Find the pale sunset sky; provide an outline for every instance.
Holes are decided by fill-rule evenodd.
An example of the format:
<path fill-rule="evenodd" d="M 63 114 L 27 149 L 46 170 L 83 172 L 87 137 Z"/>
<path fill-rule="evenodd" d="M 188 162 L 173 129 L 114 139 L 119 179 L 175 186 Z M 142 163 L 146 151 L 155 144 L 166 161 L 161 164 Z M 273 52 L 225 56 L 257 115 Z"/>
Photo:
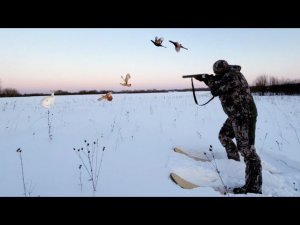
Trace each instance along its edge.
<path fill-rule="evenodd" d="M 90 29 L 84 28 L 77 29 L 61 28 L 8 29 L 0 28 L 0 82 L 2 88 L 16 88 L 21 94 L 37 92 L 50 93 L 50 90 L 78 91 L 83 90 L 111 90 L 116 91 L 123 90 L 164 89 L 191 88 L 190 79 L 182 79 L 182 75 L 201 73 L 213 73 L 212 68 L 213 63 L 219 59 L 225 59 L 230 64 L 241 65 L 243 73 L 251 85 L 257 76 L 264 74 L 280 78 L 300 79 L 300 28 L 261 28 L 257 29 L 251 28 L 183 28 L 179 29 L 171 28 L 94 28 Z M 131 75 L 131 87 L 124 87 L 120 85 L 121 77 L 128 73 Z M 157 47 L 149 40 L 154 40 L 155 36 L 165 38 L 163 43 L 167 48 Z M 169 40 L 177 41 L 189 50 L 181 49 L 178 54 Z M 204 87 L 203 83 L 197 82 L 196 87 Z"/>

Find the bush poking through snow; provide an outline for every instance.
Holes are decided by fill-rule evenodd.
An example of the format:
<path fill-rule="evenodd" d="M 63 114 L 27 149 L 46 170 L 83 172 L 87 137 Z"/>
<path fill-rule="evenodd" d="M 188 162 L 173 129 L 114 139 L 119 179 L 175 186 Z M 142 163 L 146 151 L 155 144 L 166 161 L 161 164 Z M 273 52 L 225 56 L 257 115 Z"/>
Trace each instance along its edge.
<path fill-rule="evenodd" d="M 19 148 L 15 151 L 19 154 L 21 166 L 22 175 L 22 179 L 23 187 L 24 195 L 25 197 L 30 196 L 33 190 L 32 191 L 31 183 L 28 189 L 26 187 L 24 172 L 23 162 L 22 155 L 22 150 Z"/>
<path fill-rule="evenodd" d="M 83 166 L 88 176 L 88 181 L 90 181 L 92 185 L 93 195 L 94 197 L 94 195 L 97 190 L 97 186 L 101 168 L 103 160 L 104 155 L 105 145 L 102 149 L 102 153 L 99 161 L 99 151 L 98 138 L 96 142 L 95 140 L 91 145 L 86 141 L 88 140 L 84 140 L 85 146 L 77 149 L 73 148 L 74 151 L 78 156 L 81 162 L 79 166 L 80 174 L 80 179 L 79 177 L 80 182 L 81 192 L 83 186 L 82 181 L 82 177 L 81 170 L 82 166 Z"/>
<path fill-rule="evenodd" d="M 218 168 L 217 164 L 215 160 L 215 155 L 214 157 L 213 149 L 212 145 L 210 145 L 209 149 L 210 155 L 211 153 L 212 161 L 208 156 L 206 152 L 204 152 L 205 157 L 208 159 L 208 160 L 213 166 L 219 177 L 222 184 L 224 188 L 225 192 L 224 194 L 226 195 L 229 191 L 230 188 L 227 187 L 224 182 L 220 174 L 220 172 Z"/>

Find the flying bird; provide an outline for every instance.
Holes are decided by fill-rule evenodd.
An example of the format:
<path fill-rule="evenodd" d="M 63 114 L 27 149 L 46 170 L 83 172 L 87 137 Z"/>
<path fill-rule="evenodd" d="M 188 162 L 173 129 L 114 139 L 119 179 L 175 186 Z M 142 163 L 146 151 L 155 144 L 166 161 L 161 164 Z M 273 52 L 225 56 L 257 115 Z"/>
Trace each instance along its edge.
<path fill-rule="evenodd" d="M 103 100 L 112 101 L 113 97 L 112 96 L 112 92 L 108 92 L 108 93 L 98 98 L 99 101 Z"/>
<path fill-rule="evenodd" d="M 44 107 L 49 109 L 54 106 L 55 100 L 54 91 L 53 93 L 52 91 L 51 96 L 44 97 L 41 101 L 41 105 Z"/>
<path fill-rule="evenodd" d="M 151 41 L 154 45 L 158 47 L 162 47 L 166 48 L 166 47 L 162 45 L 163 39 L 164 41 L 163 37 L 158 38 L 156 35 L 155 40 L 156 41 L 151 40 Z"/>
<path fill-rule="evenodd" d="M 178 42 L 174 42 L 170 40 L 168 41 L 172 43 L 173 43 L 175 47 L 176 52 L 179 52 L 180 51 L 180 47 L 181 48 L 188 50 L 188 49 L 183 46 Z"/>
<path fill-rule="evenodd" d="M 123 79 L 124 83 L 119 83 L 123 86 L 127 86 L 129 87 L 132 85 L 128 83 L 128 81 L 131 77 L 129 73 L 127 74 L 126 75 L 124 79 L 122 75 L 121 78 Z"/>

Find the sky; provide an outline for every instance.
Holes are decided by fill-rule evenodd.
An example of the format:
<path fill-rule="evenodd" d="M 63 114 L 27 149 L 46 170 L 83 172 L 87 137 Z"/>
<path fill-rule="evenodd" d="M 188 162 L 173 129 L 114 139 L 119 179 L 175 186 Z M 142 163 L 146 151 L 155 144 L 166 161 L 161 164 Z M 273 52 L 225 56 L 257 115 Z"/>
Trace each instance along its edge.
<path fill-rule="evenodd" d="M 23 93 L 41 92 L 48 93 L 52 90 L 76 91 L 83 90 L 111 90 L 116 91 L 130 89 L 134 90 L 149 89 L 173 89 L 190 88 L 190 79 L 182 79 L 182 75 L 202 73 L 212 74 L 212 64 L 219 59 L 225 59 L 230 64 L 241 65 L 243 73 L 251 85 L 257 76 L 266 75 L 293 80 L 300 78 L 300 68 L 299 64 L 300 52 L 300 29 L 277 28 L 273 29 L 269 28 L 183 28 L 179 29 L 169 28 L 82 28 L 78 29 L 62 28 L 7 29 L 1 28 L 0 33 L 0 79 L 2 88 L 14 88 Z M 121 77 L 128 73 L 131 75 L 131 87 L 120 86 Z M 154 40 L 155 36 L 165 38 L 163 43 L 167 48 L 157 47 L 149 40 Z M 189 50 L 182 49 L 178 54 L 169 40 L 177 41 Z M 204 87 L 203 83 L 197 83 L 197 87 Z"/>
<path fill-rule="evenodd" d="M 44 97 L 40 96 L 17 98 L 0 98 L 0 197 L 22 197 L 27 191 L 27 196 L 53 197 L 57 196 L 78 197 L 86 196 L 115 197 L 183 196 L 204 197 L 237 197 L 241 195 L 223 195 L 214 189 L 224 187 L 221 181 L 227 186 L 232 188 L 244 185 L 245 179 L 245 164 L 243 158 L 238 162 L 227 159 L 225 151 L 218 138 L 218 134 L 226 118 L 219 100 L 215 99 L 203 107 L 196 106 L 191 92 L 167 92 L 162 93 L 128 94 L 113 94 L 113 101 L 97 101 L 98 95 L 79 95 L 55 96 L 55 103 L 49 110 L 40 104 Z M 300 197 L 300 96 L 253 96 L 258 110 L 255 145 L 262 162 L 262 174 L 263 178 L 262 195 L 248 194 L 244 197 Z M 169 177 L 170 173 L 175 173 L 201 187 L 193 189 L 183 189 L 172 182 Z M 204 151 L 211 160 L 212 152 L 216 159 L 209 162 L 198 161 L 173 151 L 173 147 L 179 147 L 196 156 L 204 158 Z M 210 92 L 197 92 L 198 101 L 205 102 L 211 97 Z M 91 182 L 91 167 L 94 175 Z M 213 152 L 208 151 L 211 144 Z M 220 178 L 216 170 L 220 171 Z M 22 152 L 16 152 L 19 148 Z"/>

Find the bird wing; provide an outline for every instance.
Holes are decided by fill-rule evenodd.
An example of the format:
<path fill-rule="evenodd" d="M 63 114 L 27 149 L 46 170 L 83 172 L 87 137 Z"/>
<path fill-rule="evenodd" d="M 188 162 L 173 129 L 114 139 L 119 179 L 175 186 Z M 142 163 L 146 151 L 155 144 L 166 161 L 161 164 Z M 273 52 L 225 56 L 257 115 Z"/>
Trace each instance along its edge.
<path fill-rule="evenodd" d="M 42 99 L 40 104 L 44 107 L 48 108 L 49 104 L 48 106 L 49 102 L 48 104 L 48 99 L 47 98 L 49 97 L 46 97 Z"/>
<path fill-rule="evenodd" d="M 189 50 L 183 46 L 180 44 L 181 48 L 183 48 L 187 50 Z"/>
<path fill-rule="evenodd" d="M 106 100 L 111 96 L 112 92 L 109 92 L 105 94 L 98 98 L 99 101 L 106 99 Z"/>
<path fill-rule="evenodd" d="M 162 38 L 161 36 L 158 40 L 158 43 L 161 44 L 162 44 L 162 43 L 164 40 L 163 36 Z"/>
<path fill-rule="evenodd" d="M 54 105 L 54 102 L 55 100 L 53 96 L 49 96 L 44 98 L 41 100 L 41 105 L 44 107 L 49 109 L 50 107 Z"/>
<path fill-rule="evenodd" d="M 126 75 L 125 82 L 128 83 L 128 81 L 131 77 L 129 73 L 127 74 Z"/>

